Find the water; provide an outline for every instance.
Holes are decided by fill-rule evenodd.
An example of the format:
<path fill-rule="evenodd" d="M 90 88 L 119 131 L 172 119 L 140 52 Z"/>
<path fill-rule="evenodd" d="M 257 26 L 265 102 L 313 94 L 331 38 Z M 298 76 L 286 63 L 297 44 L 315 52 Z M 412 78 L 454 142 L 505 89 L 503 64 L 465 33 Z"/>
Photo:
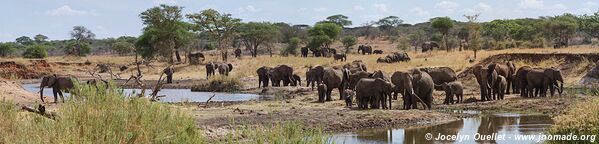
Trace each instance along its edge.
<path fill-rule="evenodd" d="M 352 132 L 337 134 L 333 135 L 331 140 L 335 143 L 422 143 L 509 143 L 538 143 L 535 139 L 524 140 L 516 140 L 518 136 L 527 135 L 538 135 L 542 133 L 554 123 L 548 115 L 525 115 L 509 113 L 502 114 L 486 115 L 470 118 L 465 118 L 461 120 L 439 125 L 424 127 L 401 129 L 378 129 L 360 130 Z M 439 134 L 444 135 L 453 135 L 464 136 L 459 140 L 428 140 L 424 137 L 430 132 L 434 139 L 439 137 Z M 482 135 L 491 135 L 496 134 L 495 140 L 475 140 L 475 133 Z M 500 140 L 498 140 L 500 136 L 504 137 Z"/>
<path fill-rule="evenodd" d="M 189 89 L 161 89 L 157 95 L 163 95 L 167 96 L 160 99 L 161 102 L 205 102 L 214 94 L 215 96 L 210 101 L 241 101 L 258 100 L 267 99 L 267 97 L 254 94 L 225 93 L 200 92 L 193 92 Z M 39 93 L 39 84 L 22 84 L 23 88 L 28 91 L 34 93 Z M 134 93 L 140 93 L 140 89 L 123 89 L 124 94 L 128 96 Z M 53 98 L 53 93 L 51 88 L 44 88 L 44 96 Z M 151 89 L 146 89 L 146 93 L 151 93 Z M 69 96 L 71 94 L 64 93 L 65 96 Z"/>

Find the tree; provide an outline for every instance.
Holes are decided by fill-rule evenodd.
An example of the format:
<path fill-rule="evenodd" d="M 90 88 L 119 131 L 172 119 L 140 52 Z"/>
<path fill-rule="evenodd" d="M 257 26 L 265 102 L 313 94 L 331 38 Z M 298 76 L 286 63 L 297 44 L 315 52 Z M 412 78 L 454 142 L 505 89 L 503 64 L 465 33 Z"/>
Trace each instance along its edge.
<path fill-rule="evenodd" d="M 147 59 L 155 57 L 157 55 L 167 58 L 170 63 L 174 63 L 173 52 L 174 52 L 177 62 L 181 62 L 181 58 L 179 53 L 179 49 L 186 46 L 191 40 L 192 34 L 189 29 L 190 29 L 191 25 L 182 21 L 184 16 L 181 13 L 183 7 L 175 6 L 161 5 L 149 9 L 141 13 L 140 16 L 145 26 L 143 30 L 143 34 L 137 39 L 136 46 L 143 58 Z"/>
<path fill-rule="evenodd" d="M 126 41 L 119 41 L 115 43 L 114 43 L 111 48 L 115 51 L 120 55 L 126 55 L 130 54 L 133 50 L 134 49 L 134 45 L 133 44 Z"/>
<path fill-rule="evenodd" d="M 278 36 L 280 34 L 279 31 L 276 26 L 266 22 L 251 22 L 240 25 L 238 29 L 239 32 L 239 36 L 247 47 L 252 50 L 252 56 L 256 58 L 257 54 L 258 48 L 261 44 L 274 41 Z"/>
<path fill-rule="evenodd" d="M 327 17 L 325 21 L 323 22 L 327 22 L 336 24 L 342 27 L 347 26 L 348 26 L 352 25 L 352 21 L 348 20 L 348 17 L 344 15 L 340 14 L 336 14 L 338 15 L 334 15 Z"/>
<path fill-rule="evenodd" d="M 333 43 L 341 33 L 342 29 L 341 27 L 335 24 L 331 23 L 321 23 L 317 24 L 312 28 L 308 30 L 308 34 L 311 36 L 309 46 L 314 47 L 319 47 L 324 46 L 325 48 L 329 48 L 329 45 Z"/>
<path fill-rule="evenodd" d="M 466 28 L 468 31 L 468 39 L 466 40 L 466 44 L 467 42 L 469 48 L 473 50 L 474 54 L 474 56 L 475 60 L 477 56 L 477 52 L 481 47 L 481 36 L 480 32 L 482 27 L 480 25 L 478 22 L 479 13 L 474 15 L 464 15 L 464 17 L 468 20 L 467 23 Z"/>
<path fill-rule="evenodd" d="M 38 34 L 34 36 L 34 39 L 37 44 L 41 44 L 47 41 L 48 37 L 47 36 L 40 34 Z"/>
<path fill-rule="evenodd" d="M 13 43 L 0 43 L 0 55 L 1 57 L 5 57 L 11 55 L 16 51 L 15 44 Z"/>
<path fill-rule="evenodd" d="M 555 43 L 565 43 L 566 47 L 568 46 L 568 42 L 571 37 L 573 37 L 576 32 L 578 28 L 578 23 L 577 19 L 574 15 L 566 13 L 566 14 L 561 15 L 559 16 L 551 17 L 544 22 L 544 27 L 549 37 L 553 38 Z"/>
<path fill-rule="evenodd" d="M 426 38 L 424 30 L 420 29 L 419 29 L 408 35 L 408 40 L 410 44 L 410 45 L 414 47 L 414 51 L 417 51 L 418 46 L 419 46 L 426 41 Z"/>
<path fill-rule="evenodd" d="M 70 54 L 75 54 L 78 56 L 82 56 L 87 53 L 82 52 L 82 48 L 85 44 L 82 43 L 87 43 L 94 39 L 95 35 L 92 31 L 83 26 L 74 26 L 72 31 L 70 33 L 71 37 L 75 40 L 75 52 Z"/>
<path fill-rule="evenodd" d="M 228 53 L 226 44 L 235 38 L 236 30 L 240 23 L 241 19 L 232 17 L 231 14 L 220 13 L 213 9 L 206 9 L 208 10 L 203 10 L 198 13 L 190 14 L 186 16 L 193 22 L 195 31 L 207 33 L 209 36 L 217 42 L 217 47 L 221 52 L 221 54 L 223 61 L 227 61 L 227 57 Z"/>
<path fill-rule="evenodd" d="M 453 21 L 448 17 L 438 17 L 430 20 L 431 22 L 431 26 L 441 32 L 443 36 L 443 40 L 445 44 L 445 47 L 447 51 L 451 51 L 450 50 L 447 37 L 448 34 L 450 29 L 454 26 Z"/>
<path fill-rule="evenodd" d="M 404 22 L 402 21 L 404 20 L 399 19 L 399 17 L 395 16 L 387 16 L 377 21 L 376 23 L 382 31 L 386 32 L 389 35 L 393 35 L 397 34 L 393 32 L 394 28 L 395 28 Z"/>
<path fill-rule="evenodd" d="M 73 40 L 68 42 L 67 43 L 64 48 L 64 50 L 65 54 L 70 55 L 84 56 L 90 54 L 91 52 L 91 48 L 90 44 L 86 43 L 77 44 L 77 42 Z"/>
<path fill-rule="evenodd" d="M 288 54 L 296 55 L 297 53 L 297 49 L 298 49 L 301 42 L 301 39 L 296 37 L 292 38 L 291 39 L 287 46 L 283 51 L 283 55 L 286 56 L 290 55 Z"/>
<path fill-rule="evenodd" d="M 357 44 L 357 41 L 355 37 L 351 36 L 347 36 L 343 38 L 342 41 L 343 45 L 346 49 L 345 53 L 349 53 L 351 47 Z"/>
<path fill-rule="evenodd" d="M 15 42 L 22 45 L 32 45 L 34 43 L 32 39 L 26 36 L 23 36 L 16 38 Z"/>
<path fill-rule="evenodd" d="M 586 15 L 586 14 L 579 17 L 579 26 L 581 31 L 595 38 L 598 38 L 599 40 L 599 12 L 596 12 L 592 15 Z"/>
<path fill-rule="evenodd" d="M 23 57 L 28 58 L 44 58 L 48 56 L 47 50 L 46 46 L 42 45 L 32 45 L 28 47 L 27 47 L 23 54 Z"/>

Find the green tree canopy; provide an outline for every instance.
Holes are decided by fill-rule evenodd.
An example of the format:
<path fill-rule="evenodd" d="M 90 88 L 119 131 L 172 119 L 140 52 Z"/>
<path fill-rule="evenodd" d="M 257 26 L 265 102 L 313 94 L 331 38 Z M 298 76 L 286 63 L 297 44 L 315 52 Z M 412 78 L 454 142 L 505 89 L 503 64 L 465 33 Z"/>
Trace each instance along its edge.
<path fill-rule="evenodd" d="M 21 36 L 21 37 L 16 38 L 15 42 L 22 45 L 30 45 L 34 44 L 34 41 L 29 37 L 25 36 Z"/>
<path fill-rule="evenodd" d="M 552 38 L 558 42 L 563 42 L 567 43 L 570 38 L 575 34 L 578 28 L 578 22 L 576 16 L 567 13 L 562 15 L 548 18 L 545 22 L 544 25 L 545 30 L 547 34 L 550 38 Z"/>
<path fill-rule="evenodd" d="M 0 55 L 1 57 L 5 57 L 13 54 L 16 50 L 16 44 L 7 42 L 8 43 L 0 43 Z"/>
<path fill-rule="evenodd" d="M 160 5 L 160 6 L 151 8 L 141 13 L 140 16 L 145 26 L 143 34 L 138 39 L 135 46 L 140 49 L 139 53 L 145 58 L 152 58 L 158 55 L 165 57 L 172 63 L 174 62 L 173 57 L 173 50 L 175 52 L 177 59 L 180 63 L 181 59 L 178 52 L 179 48 L 188 44 L 192 35 L 189 31 L 190 25 L 182 21 L 183 17 L 181 13 L 183 7 L 176 6 Z"/>
<path fill-rule="evenodd" d="M 211 38 L 217 42 L 217 46 L 221 53 L 222 58 L 225 62 L 227 59 L 227 48 L 226 44 L 233 40 L 235 36 L 237 27 L 241 24 L 241 19 L 232 17 L 232 14 L 220 13 L 213 9 L 206 9 L 208 10 L 203 10 L 198 13 L 188 14 L 187 17 L 191 20 L 194 25 L 193 27 L 195 31 L 203 33 L 207 33 Z"/>
<path fill-rule="evenodd" d="M 120 55 L 126 55 L 130 54 L 133 50 L 134 49 L 134 45 L 132 43 L 125 41 L 119 41 L 115 43 L 114 43 L 111 48 L 115 51 Z"/>
<path fill-rule="evenodd" d="M 74 51 L 73 52 L 68 54 L 70 54 L 80 56 L 82 56 L 90 53 L 85 49 L 83 48 L 89 48 L 89 45 L 86 44 L 90 42 L 95 38 L 95 34 L 90 30 L 83 26 L 74 26 L 72 31 L 70 33 L 71 37 L 75 40 L 75 44 L 73 49 L 70 49 Z M 87 47 L 84 46 L 87 45 Z"/>
<path fill-rule="evenodd" d="M 27 47 L 23 54 L 23 57 L 28 58 L 44 58 L 48 56 L 47 50 L 46 46 L 37 44 L 39 45 L 32 45 Z"/>
<path fill-rule="evenodd" d="M 351 36 L 347 36 L 345 37 L 341 40 L 343 44 L 343 45 L 346 49 L 346 52 L 344 53 L 349 53 L 351 47 L 357 44 L 357 39 L 355 37 Z"/>
<path fill-rule="evenodd" d="M 448 42 L 447 37 L 448 34 L 450 29 L 453 28 L 454 24 L 453 20 L 448 17 L 439 17 L 431 19 L 431 26 L 436 29 L 443 34 L 443 38 L 445 45 L 446 50 L 448 51 L 450 50 Z"/>
<path fill-rule="evenodd" d="M 259 46 L 264 43 L 273 42 L 278 37 L 280 33 L 278 29 L 275 25 L 265 22 L 251 22 L 240 25 L 238 29 L 239 35 L 243 42 L 248 48 L 252 49 L 252 57 L 256 57 L 258 49 Z"/>
<path fill-rule="evenodd" d="M 595 38 L 599 38 L 599 12 L 595 12 L 594 14 L 590 15 L 586 15 L 586 14 L 579 17 L 579 26 L 581 31 Z"/>
<path fill-rule="evenodd" d="M 342 28 L 336 24 L 330 23 L 320 23 L 315 25 L 315 26 L 308 30 L 308 34 L 310 35 L 310 42 L 309 42 L 308 46 L 317 48 L 318 47 L 325 46 L 323 47 L 329 48 L 329 45 L 333 43 L 337 38 L 340 34 L 342 30 Z"/>
<path fill-rule="evenodd" d="M 327 22 L 336 24 L 342 27 L 347 26 L 348 26 L 352 25 L 352 21 L 349 20 L 347 16 L 340 14 L 336 14 L 338 15 L 334 15 L 327 17 L 325 21 L 323 22 Z"/>
<path fill-rule="evenodd" d="M 47 36 L 40 34 L 38 34 L 34 36 L 34 39 L 37 44 L 41 44 L 47 41 L 48 37 Z"/>

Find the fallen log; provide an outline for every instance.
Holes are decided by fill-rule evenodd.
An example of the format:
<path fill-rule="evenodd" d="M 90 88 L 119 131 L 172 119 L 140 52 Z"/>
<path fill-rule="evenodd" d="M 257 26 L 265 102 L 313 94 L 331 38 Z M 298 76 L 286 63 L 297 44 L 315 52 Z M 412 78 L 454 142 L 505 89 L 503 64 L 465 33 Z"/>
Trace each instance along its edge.
<path fill-rule="evenodd" d="M 22 109 L 26 111 L 38 114 L 50 119 L 55 120 L 56 120 L 57 114 L 53 112 L 48 112 L 45 110 L 45 106 L 41 105 L 38 105 L 38 109 L 32 108 L 34 107 L 27 106 L 25 105 L 21 106 Z"/>

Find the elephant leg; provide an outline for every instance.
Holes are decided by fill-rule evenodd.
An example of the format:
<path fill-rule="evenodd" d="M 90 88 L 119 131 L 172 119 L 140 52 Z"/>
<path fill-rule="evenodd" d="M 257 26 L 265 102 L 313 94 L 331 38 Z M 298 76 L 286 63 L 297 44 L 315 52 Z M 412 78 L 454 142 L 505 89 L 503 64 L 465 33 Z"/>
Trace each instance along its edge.
<path fill-rule="evenodd" d="M 380 102 L 383 109 L 387 109 L 386 96 L 385 94 L 380 94 L 381 98 L 380 96 Z"/>
<path fill-rule="evenodd" d="M 340 97 L 340 100 L 345 100 L 343 99 L 344 91 L 343 87 L 339 87 L 338 89 Z"/>
<path fill-rule="evenodd" d="M 53 88 L 54 103 L 58 103 L 58 92 L 59 92 L 57 88 Z"/>
<path fill-rule="evenodd" d="M 326 94 L 326 101 L 332 101 L 331 95 L 332 91 L 333 88 L 329 88 L 331 89 L 327 89 Z"/>
<path fill-rule="evenodd" d="M 507 79 L 507 87 L 505 93 L 506 94 L 510 94 L 510 88 L 512 84 L 512 81 L 509 79 Z"/>
<path fill-rule="evenodd" d="M 58 93 L 63 103 L 65 102 L 65 99 L 62 92 L 59 90 L 58 89 Z"/>

